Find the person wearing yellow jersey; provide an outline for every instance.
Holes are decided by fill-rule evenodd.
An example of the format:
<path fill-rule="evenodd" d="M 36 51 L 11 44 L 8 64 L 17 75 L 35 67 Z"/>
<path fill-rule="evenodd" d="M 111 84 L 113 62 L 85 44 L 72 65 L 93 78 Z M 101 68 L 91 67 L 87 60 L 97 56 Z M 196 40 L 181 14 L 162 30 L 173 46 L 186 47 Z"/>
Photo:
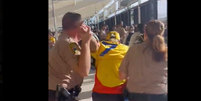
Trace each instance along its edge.
<path fill-rule="evenodd" d="M 119 78 L 118 70 L 122 60 L 127 52 L 129 47 L 120 43 L 120 37 L 119 33 L 115 31 L 112 31 L 107 34 L 106 41 L 104 41 L 100 42 L 100 46 L 98 50 L 94 53 L 91 53 L 92 57 L 95 58 L 96 62 L 95 64 L 96 70 L 95 78 L 95 82 L 93 90 L 92 97 L 93 101 L 124 101 L 124 98 L 122 92 L 124 88 L 126 80 L 121 81 Z"/>

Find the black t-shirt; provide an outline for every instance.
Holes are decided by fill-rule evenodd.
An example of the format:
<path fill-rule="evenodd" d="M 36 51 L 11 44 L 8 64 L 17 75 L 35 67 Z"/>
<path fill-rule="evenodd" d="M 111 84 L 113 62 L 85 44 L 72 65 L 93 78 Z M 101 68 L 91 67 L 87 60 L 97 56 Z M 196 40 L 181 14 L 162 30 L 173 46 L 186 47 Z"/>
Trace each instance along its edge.
<path fill-rule="evenodd" d="M 126 38 L 126 43 L 124 44 L 128 45 L 130 41 L 131 37 L 134 33 L 129 33 L 127 39 Z"/>

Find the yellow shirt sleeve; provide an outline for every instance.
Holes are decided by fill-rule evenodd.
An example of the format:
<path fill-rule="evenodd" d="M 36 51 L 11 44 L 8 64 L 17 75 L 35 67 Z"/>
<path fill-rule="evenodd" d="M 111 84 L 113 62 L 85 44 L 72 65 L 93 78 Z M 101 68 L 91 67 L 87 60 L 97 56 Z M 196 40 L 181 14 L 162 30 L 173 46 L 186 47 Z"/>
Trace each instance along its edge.
<path fill-rule="evenodd" d="M 91 55 L 95 60 L 97 57 L 97 55 L 98 51 L 94 52 L 96 53 L 91 53 Z"/>

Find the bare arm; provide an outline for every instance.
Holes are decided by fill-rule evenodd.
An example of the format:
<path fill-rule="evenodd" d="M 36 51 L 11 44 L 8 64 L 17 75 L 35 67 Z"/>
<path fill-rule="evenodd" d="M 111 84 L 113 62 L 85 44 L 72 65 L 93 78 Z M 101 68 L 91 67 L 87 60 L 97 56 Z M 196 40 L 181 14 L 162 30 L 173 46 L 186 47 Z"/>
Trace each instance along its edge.
<path fill-rule="evenodd" d="M 81 48 L 81 54 L 78 61 L 78 68 L 80 72 L 80 74 L 84 77 L 88 76 L 90 70 L 91 62 L 90 46 L 90 42 L 92 37 L 91 30 L 89 26 L 80 26 L 81 30 L 81 34 L 80 34 L 82 39 Z"/>
<path fill-rule="evenodd" d="M 127 79 L 128 76 L 126 76 L 128 75 L 122 72 L 119 72 L 119 79 L 123 81 L 123 80 Z"/>
<path fill-rule="evenodd" d="M 122 29 L 123 39 L 124 39 L 127 33 L 127 32 L 123 27 Z"/>
<path fill-rule="evenodd" d="M 82 42 L 81 46 L 82 50 L 81 48 L 81 54 L 79 58 L 78 67 L 79 73 L 80 71 L 81 76 L 85 77 L 88 76 L 90 70 L 91 62 L 90 47 L 90 43 L 89 42 L 87 43 Z"/>
<path fill-rule="evenodd" d="M 93 33 L 90 33 L 93 35 L 90 42 L 90 49 L 92 53 L 96 52 L 99 48 L 99 46 L 100 46 L 98 37 Z"/>
<path fill-rule="evenodd" d="M 127 53 L 122 61 L 122 62 L 119 68 L 119 79 L 122 80 L 129 78 L 128 77 L 128 72 L 129 58 L 129 52 L 130 48 Z"/>

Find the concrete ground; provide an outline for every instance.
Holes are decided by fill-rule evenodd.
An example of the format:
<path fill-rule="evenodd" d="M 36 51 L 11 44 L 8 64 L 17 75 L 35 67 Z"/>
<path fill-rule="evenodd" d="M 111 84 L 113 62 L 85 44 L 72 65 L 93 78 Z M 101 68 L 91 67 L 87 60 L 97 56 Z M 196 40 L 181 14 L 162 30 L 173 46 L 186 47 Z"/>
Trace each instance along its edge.
<path fill-rule="evenodd" d="M 78 101 L 92 101 L 91 92 L 92 94 L 91 90 L 92 91 L 94 84 L 94 78 L 95 70 L 91 70 L 89 76 L 84 78 L 84 81 L 82 85 L 82 91 L 79 96 L 78 98 L 81 99 Z"/>

